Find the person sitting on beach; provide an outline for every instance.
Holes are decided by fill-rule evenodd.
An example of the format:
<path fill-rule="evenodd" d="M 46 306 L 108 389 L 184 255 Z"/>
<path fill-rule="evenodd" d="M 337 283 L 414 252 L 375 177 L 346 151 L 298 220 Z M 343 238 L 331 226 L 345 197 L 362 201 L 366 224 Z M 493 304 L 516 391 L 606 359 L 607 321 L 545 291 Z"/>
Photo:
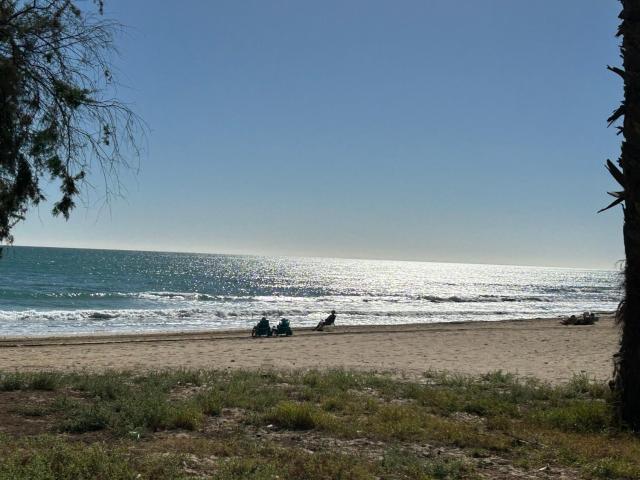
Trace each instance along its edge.
<path fill-rule="evenodd" d="M 293 333 L 290 324 L 289 320 L 285 318 L 281 318 L 281 319 L 278 325 L 272 328 L 272 334 L 278 336 L 284 335 L 287 336 L 291 336 Z"/>
<path fill-rule="evenodd" d="M 332 310 L 330 315 L 324 320 L 320 321 L 317 326 L 312 330 L 316 331 L 322 331 L 325 326 L 330 326 L 334 325 L 336 317 L 336 311 Z"/>
<path fill-rule="evenodd" d="M 252 332 L 252 337 L 267 336 L 272 336 L 272 331 L 269 322 L 266 317 L 262 317 L 258 324 L 253 327 Z"/>

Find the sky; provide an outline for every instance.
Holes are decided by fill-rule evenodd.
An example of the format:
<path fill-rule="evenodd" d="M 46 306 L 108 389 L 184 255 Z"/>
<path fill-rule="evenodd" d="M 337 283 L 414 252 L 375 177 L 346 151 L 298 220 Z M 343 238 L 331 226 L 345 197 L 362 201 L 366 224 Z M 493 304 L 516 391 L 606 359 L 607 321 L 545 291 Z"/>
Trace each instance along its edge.
<path fill-rule="evenodd" d="M 612 268 L 623 258 L 621 210 L 595 214 L 610 201 L 605 191 L 616 188 L 603 166 L 606 159 L 618 157 L 620 137 L 604 121 L 622 98 L 622 83 L 604 67 L 620 63 L 616 33 L 618 3 L 599 0 L 384 0 L 224 0 L 152 1 L 106 0 L 105 13 L 128 27 L 117 39 L 119 93 L 147 122 L 149 130 L 138 172 L 121 172 L 126 195 L 104 205 L 99 184 L 67 222 L 49 215 L 51 204 L 41 204 L 14 232 L 17 245 L 31 245 L 300 256 L 312 256 Z"/>

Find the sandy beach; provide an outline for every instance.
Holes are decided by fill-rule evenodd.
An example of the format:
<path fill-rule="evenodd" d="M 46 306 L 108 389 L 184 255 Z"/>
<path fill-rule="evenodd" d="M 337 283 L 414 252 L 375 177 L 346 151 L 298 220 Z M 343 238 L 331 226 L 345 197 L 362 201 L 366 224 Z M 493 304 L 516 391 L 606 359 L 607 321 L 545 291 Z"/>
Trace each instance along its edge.
<path fill-rule="evenodd" d="M 501 370 L 557 382 L 569 379 L 573 374 L 582 372 L 601 380 L 609 378 L 612 370 L 611 357 L 617 346 L 618 331 L 611 317 L 604 317 L 594 326 L 562 326 L 557 319 L 546 319 L 446 324 L 357 327 L 334 327 L 331 331 L 313 332 L 307 329 L 298 329 L 293 337 L 252 339 L 246 331 L 201 332 L 195 333 L 43 338 L 5 338 L 0 341 L 0 370 L 75 370 L 191 368 L 221 369 L 238 368 L 299 369 L 318 368 L 341 368 L 384 371 L 392 371 L 414 377 L 429 369 L 446 370 L 473 374 Z"/>

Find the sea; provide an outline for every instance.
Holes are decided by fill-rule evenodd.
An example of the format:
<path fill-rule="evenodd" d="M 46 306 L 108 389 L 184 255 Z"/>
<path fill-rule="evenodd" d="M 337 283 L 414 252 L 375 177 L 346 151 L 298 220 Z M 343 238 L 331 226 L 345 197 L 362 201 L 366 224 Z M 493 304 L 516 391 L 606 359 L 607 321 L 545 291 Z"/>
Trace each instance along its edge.
<path fill-rule="evenodd" d="M 615 310 L 621 297 L 621 277 L 618 271 L 515 266 L 394 261 L 221 255 L 208 254 L 23 247 L 7 247 L 0 261 L 0 337 L 215 330 L 220 329 L 248 329 L 264 315 L 274 322 L 282 317 L 289 318 L 293 327 L 315 325 L 332 310 L 337 310 L 337 325 L 382 325 L 538 318 L 579 314 L 585 311 L 608 312 Z"/>

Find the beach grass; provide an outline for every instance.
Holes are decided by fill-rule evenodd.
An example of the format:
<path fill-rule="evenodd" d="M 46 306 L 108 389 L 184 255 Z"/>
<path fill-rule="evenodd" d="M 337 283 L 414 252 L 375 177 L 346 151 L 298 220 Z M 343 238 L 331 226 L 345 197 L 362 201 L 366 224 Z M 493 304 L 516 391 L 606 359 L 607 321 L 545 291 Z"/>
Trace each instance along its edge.
<path fill-rule="evenodd" d="M 153 372 L 72 372 L 0 373 L 0 479 L 135 479 L 214 478 L 295 479 L 434 479 L 489 478 L 512 476 L 621 479 L 640 478 L 640 440 L 615 423 L 607 386 L 581 375 L 560 386 L 500 372 L 477 376 L 429 371 L 418 381 L 380 373 L 364 373 L 344 370 L 279 372 L 271 371 L 237 371 L 169 370 Z"/>

